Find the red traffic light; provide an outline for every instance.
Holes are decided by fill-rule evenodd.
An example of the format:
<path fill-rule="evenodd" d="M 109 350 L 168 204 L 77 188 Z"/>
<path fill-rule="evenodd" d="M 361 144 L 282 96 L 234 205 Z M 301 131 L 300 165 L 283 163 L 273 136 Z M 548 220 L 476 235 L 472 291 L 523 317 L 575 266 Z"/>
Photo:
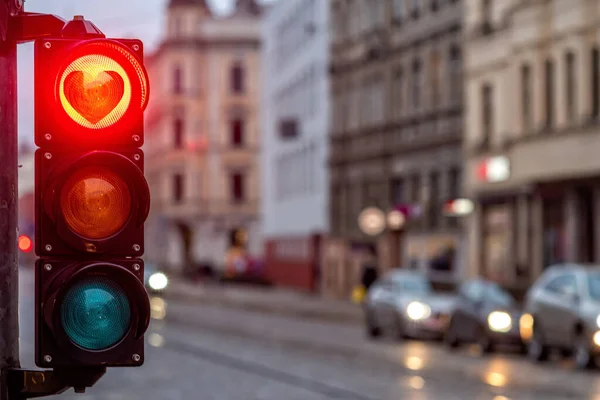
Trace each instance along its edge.
<path fill-rule="evenodd" d="M 31 252 L 33 248 L 33 243 L 31 239 L 29 237 L 25 235 L 21 235 L 18 239 L 18 246 L 20 251 L 27 253 Z"/>
<path fill-rule="evenodd" d="M 148 77 L 142 62 L 142 43 L 136 40 L 98 39 L 88 40 L 54 39 L 36 42 L 36 70 L 35 74 L 36 86 L 36 145 L 53 147 L 63 145 L 92 148 L 98 145 L 132 145 L 139 147 L 143 142 L 143 112 L 148 102 L 149 90 Z"/>

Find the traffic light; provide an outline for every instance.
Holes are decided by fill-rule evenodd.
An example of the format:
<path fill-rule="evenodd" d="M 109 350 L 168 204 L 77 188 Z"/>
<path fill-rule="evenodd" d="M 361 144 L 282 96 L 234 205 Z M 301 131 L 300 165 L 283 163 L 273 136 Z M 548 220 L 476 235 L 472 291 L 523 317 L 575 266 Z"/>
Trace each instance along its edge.
<path fill-rule="evenodd" d="M 35 194 L 36 198 L 35 251 L 39 258 L 36 264 L 36 347 L 35 352 L 36 366 L 47 368 L 90 366 L 140 366 L 144 360 L 144 335 L 150 319 L 150 305 L 144 286 L 144 266 L 141 257 L 144 251 L 144 224 L 149 212 L 150 194 L 144 175 L 144 154 L 140 148 L 144 141 L 143 113 L 148 101 L 149 83 L 143 64 L 143 46 L 139 40 L 107 39 L 100 34 L 83 36 L 75 34 L 54 38 L 38 39 L 35 43 L 35 142 L 38 147 L 35 158 Z M 88 22 L 78 19 L 67 24 L 63 32 Z"/>

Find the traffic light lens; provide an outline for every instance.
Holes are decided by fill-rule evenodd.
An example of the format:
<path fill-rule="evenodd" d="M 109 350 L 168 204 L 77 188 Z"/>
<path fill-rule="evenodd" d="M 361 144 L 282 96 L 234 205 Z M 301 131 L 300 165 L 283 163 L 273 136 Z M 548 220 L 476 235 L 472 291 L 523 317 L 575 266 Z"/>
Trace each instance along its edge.
<path fill-rule="evenodd" d="M 76 284 L 68 290 L 64 298 L 60 309 L 62 326 L 69 340 L 78 346 L 88 350 L 93 350 L 97 351 L 109 348 L 119 343 L 127 333 L 131 324 L 131 308 L 128 298 L 124 289 L 113 281 L 105 278 L 91 277 Z"/>
<path fill-rule="evenodd" d="M 111 126 L 118 122 L 126 113 L 131 103 L 132 93 L 132 87 L 128 75 L 122 66 L 112 58 L 102 55 L 94 54 L 80 57 L 70 63 L 62 73 L 59 82 L 59 95 L 62 106 L 71 119 L 83 127 L 93 129 L 103 129 Z"/>
<path fill-rule="evenodd" d="M 63 188 L 61 196 L 61 209 L 66 223 L 73 232 L 85 238 L 95 240 L 107 238 L 119 232 L 128 221 L 131 211 L 131 195 L 128 185 L 119 175 L 109 168 L 98 166 L 90 166 L 82 169 L 77 172 L 68 180 Z"/>

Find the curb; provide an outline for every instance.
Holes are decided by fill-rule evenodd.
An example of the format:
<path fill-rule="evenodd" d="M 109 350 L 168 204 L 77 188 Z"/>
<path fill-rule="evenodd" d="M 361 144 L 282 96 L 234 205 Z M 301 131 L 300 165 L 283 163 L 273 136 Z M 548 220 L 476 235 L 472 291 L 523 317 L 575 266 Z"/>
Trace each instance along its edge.
<path fill-rule="evenodd" d="M 183 291 L 166 291 L 163 296 L 167 301 L 168 299 L 186 302 L 195 301 L 199 301 L 204 305 L 215 305 L 230 308 L 262 313 L 313 320 L 333 322 L 352 325 L 359 325 L 363 323 L 363 318 L 361 310 L 357 309 L 355 313 L 343 312 L 323 312 L 322 310 L 291 308 L 275 303 L 270 304 L 261 302 L 244 302 L 240 300 L 228 298 L 221 296 L 211 296 L 211 294 L 195 293 L 187 293 Z"/>

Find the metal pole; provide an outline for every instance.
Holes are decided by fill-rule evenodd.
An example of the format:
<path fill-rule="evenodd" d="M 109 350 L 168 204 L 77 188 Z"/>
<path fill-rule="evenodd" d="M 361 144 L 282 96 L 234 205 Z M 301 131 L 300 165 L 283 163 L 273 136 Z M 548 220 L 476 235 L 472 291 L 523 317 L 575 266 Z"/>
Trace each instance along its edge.
<path fill-rule="evenodd" d="M 17 180 L 17 155 L 18 151 L 17 116 L 17 42 L 11 39 L 4 41 L 0 39 L 0 371 L 4 372 L 7 368 L 20 368 L 19 352 L 18 287 L 17 216 L 18 193 Z"/>

